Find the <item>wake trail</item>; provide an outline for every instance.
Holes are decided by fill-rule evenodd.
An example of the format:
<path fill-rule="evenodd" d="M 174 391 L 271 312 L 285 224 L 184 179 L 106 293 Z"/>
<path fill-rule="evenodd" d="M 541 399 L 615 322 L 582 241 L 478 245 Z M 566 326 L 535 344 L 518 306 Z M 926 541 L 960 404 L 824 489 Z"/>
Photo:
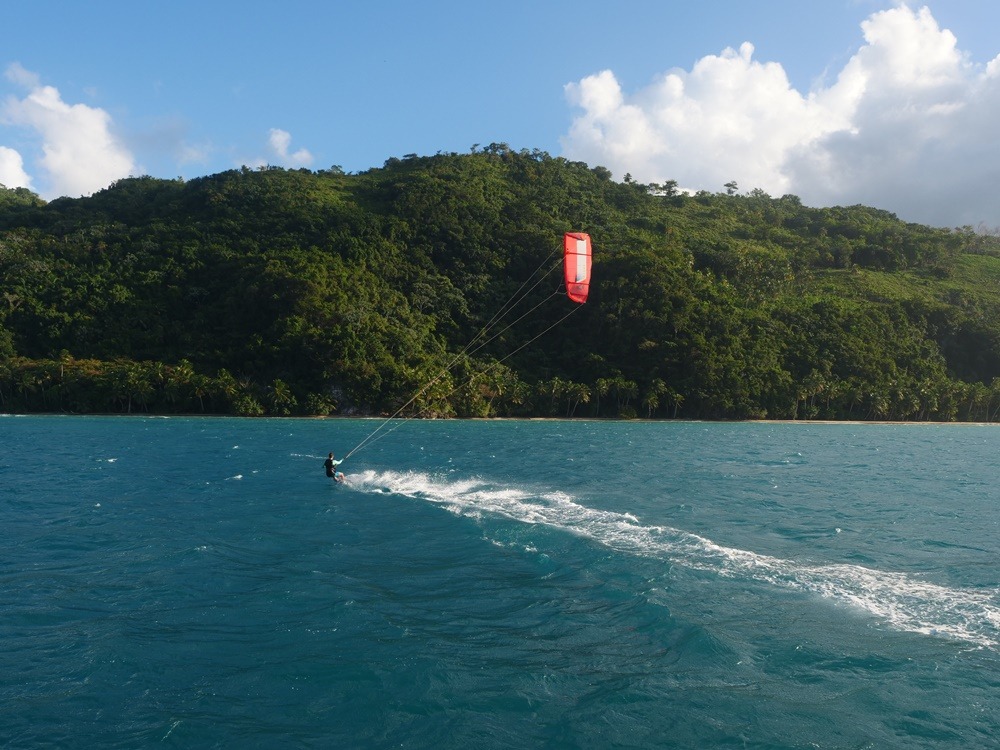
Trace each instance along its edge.
<path fill-rule="evenodd" d="M 459 515 L 477 517 L 486 514 L 506 518 L 519 523 L 545 525 L 581 536 L 624 554 L 654 559 L 727 578 L 751 580 L 786 589 L 808 593 L 859 608 L 899 630 L 949 637 L 992 649 L 1000 649 L 1000 590 L 951 588 L 925 581 L 911 575 L 850 564 L 813 565 L 721 545 L 705 537 L 668 526 L 646 525 L 631 514 L 592 509 L 577 502 L 565 492 L 533 493 L 518 488 L 494 485 L 480 479 L 447 479 L 416 472 L 370 471 L 349 475 L 346 483 L 358 491 L 396 494 L 437 504 Z"/>

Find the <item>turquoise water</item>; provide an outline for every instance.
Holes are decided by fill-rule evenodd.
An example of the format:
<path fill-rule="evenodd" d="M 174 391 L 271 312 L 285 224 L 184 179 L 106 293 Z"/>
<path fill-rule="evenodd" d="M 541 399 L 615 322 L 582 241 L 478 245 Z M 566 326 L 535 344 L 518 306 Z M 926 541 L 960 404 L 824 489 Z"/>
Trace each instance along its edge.
<path fill-rule="evenodd" d="M 995 478 L 1000 428 L 933 426 L 562 422 L 411 422 L 384 432 L 343 465 L 349 481 L 338 487 L 323 475 L 325 453 L 345 454 L 380 425 L 376 421 L 0 417 L 0 747 L 821 748 L 996 748 L 1000 734 L 1000 516 Z"/>

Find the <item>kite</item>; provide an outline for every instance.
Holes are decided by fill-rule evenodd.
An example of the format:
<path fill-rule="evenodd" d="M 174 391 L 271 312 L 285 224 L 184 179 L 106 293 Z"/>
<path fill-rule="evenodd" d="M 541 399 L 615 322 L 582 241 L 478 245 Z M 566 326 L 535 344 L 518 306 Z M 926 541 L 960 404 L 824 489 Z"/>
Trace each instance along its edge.
<path fill-rule="evenodd" d="M 588 297 L 591 271 L 591 240 L 589 235 L 584 233 L 565 233 L 564 238 L 564 275 L 567 296 L 573 301 L 581 304 L 586 302 Z"/>

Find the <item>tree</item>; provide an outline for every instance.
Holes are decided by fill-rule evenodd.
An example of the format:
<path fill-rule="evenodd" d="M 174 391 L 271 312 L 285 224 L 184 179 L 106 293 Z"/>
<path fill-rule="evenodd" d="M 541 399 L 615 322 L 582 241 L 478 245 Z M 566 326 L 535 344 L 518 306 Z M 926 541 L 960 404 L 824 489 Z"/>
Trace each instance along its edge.
<path fill-rule="evenodd" d="M 734 180 L 722 192 L 682 197 L 675 179 L 642 186 L 630 176 L 616 183 L 609 170 L 500 143 L 464 154 L 408 155 L 357 175 L 327 170 L 241 169 L 189 180 L 123 179 L 87 198 L 43 202 L 30 194 L 0 190 L 0 402 L 5 409 L 92 411 L 201 411 L 227 413 L 392 413 L 419 392 L 408 412 L 425 416 L 568 415 L 728 418 L 994 419 L 1000 406 L 991 384 L 1000 377 L 1000 291 L 1000 250 L 990 237 L 969 228 L 945 230 L 903 222 L 889 212 L 866 206 L 809 208 L 793 195 L 775 199 L 759 188 L 742 195 Z M 589 303 L 568 318 L 547 283 L 531 290 L 509 325 L 471 354 L 466 347 L 536 269 L 545 269 L 563 231 L 587 228 L 595 240 L 594 282 Z M 458 364 L 444 379 L 433 379 L 457 357 Z"/>
<path fill-rule="evenodd" d="M 661 399 L 668 391 L 668 385 L 661 379 L 657 378 L 652 381 L 646 390 L 643 397 L 642 404 L 646 409 L 647 418 L 652 418 L 653 413 L 660 407 Z"/>
<path fill-rule="evenodd" d="M 285 416 L 291 414 L 297 403 L 297 400 L 290 388 L 285 382 L 280 379 L 275 379 L 271 385 L 267 392 L 267 412 L 272 415 Z"/>

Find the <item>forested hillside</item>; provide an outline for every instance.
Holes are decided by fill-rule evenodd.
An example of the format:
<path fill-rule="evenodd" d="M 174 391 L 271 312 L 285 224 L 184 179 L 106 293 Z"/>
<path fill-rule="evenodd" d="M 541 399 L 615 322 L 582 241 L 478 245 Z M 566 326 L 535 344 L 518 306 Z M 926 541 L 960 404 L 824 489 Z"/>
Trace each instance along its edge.
<path fill-rule="evenodd" d="M 524 416 L 942 420 L 995 420 L 1000 412 L 1000 253 L 994 237 L 905 223 L 885 211 L 866 207 L 808 208 L 794 196 L 775 198 L 758 191 L 680 194 L 674 184 L 616 183 L 606 169 L 496 145 L 469 153 L 395 159 L 366 173 L 246 168 L 192 180 L 125 179 L 88 198 L 44 202 L 24 189 L 0 191 L 0 411 L 122 412 L 272 414 L 391 414 L 417 394 L 404 413 L 428 416 Z M 551 264 L 565 231 L 587 231 L 594 241 L 593 285 L 588 303 L 580 307 L 557 294 L 562 276 Z M 550 271 L 482 348 L 466 346 L 540 268 Z"/>

